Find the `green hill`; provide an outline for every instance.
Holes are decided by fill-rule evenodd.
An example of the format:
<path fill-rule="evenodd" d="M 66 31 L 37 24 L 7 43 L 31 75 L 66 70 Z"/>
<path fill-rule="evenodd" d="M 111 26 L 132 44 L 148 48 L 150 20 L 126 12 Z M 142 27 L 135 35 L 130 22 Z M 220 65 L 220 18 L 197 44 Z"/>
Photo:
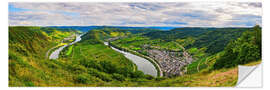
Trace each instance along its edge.
<path fill-rule="evenodd" d="M 50 67 L 56 63 L 54 61 L 50 61 L 46 59 L 46 52 L 51 48 L 58 44 L 63 38 L 69 36 L 75 32 L 68 31 L 48 30 L 43 29 L 40 27 L 25 27 L 19 26 L 21 27 L 9 27 L 9 85 L 12 86 L 31 86 L 35 85 L 40 82 L 48 83 L 50 80 L 45 79 L 55 75 L 49 75 L 48 72 Z"/>
<path fill-rule="evenodd" d="M 92 30 L 88 32 L 83 36 L 81 41 L 66 48 L 62 51 L 58 60 L 50 60 L 45 57 L 48 50 L 60 44 L 62 39 L 78 32 L 73 30 L 69 30 L 41 27 L 9 27 L 9 86 L 13 87 L 24 86 L 44 86 L 42 87 L 69 86 L 132 86 L 155 87 L 159 86 L 163 87 L 168 86 L 234 86 L 237 81 L 237 64 L 251 65 L 260 63 L 261 57 L 261 28 L 257 26 L 253 28 L 248 28 L 204 29 L 198 28 L 190 31 L 186 30 L 176 29 L 170 31 L 146 30 L 125 30 L 114 28 L 105 28 Z M 102 43 L 110 38 L 119 38 L 111 43 L 129 49 L 137 51 L 141 50 L 145 44 L 148 44 L 154 46 L 150 48 L 158 48 L 164 50 L 178 51 L 180 50 L 176 43 L 183 46 L 196 60 L 187 67 L 190 72 L 182 76 L 168 77 L 153 77 L 149 75 L 145 75 L 140 71 L 138 71 L 136 65 L 120 54 Z M 146 53 L 140 52 L 142 54 Z"/>
<path fill-rule="evenodd" d="M 153 77 L 148 75 L 144 75 L 142 72 L 137 70 L 135 65 L 121 54 L 113 50 L 99 42 L 97 35 L 100 34 L 98 31 L 93 31 L 86 34 L 81 42 L 75 44 L 71 52 L 67 50 L 61 53 L 68 52 L 72 54 L 64 54 L 60 59 L 56 60 L 49 60 L 45 58 L 45 55 L 48 50 L 58 44 L 56 41 L 59 41 L 65 37 L 67 37 L 75 32 L 70 31 L 66 31 L 56 30 L 52 32 L 48 32 L 47 29 L 42 28 L 38 27 L 9 27 L 9 86 L 87 86 L 100 86 L 115 84 L 125 81 L 151 80 Z"/>
<path fill-rule="evenodd" d="M 217 60 L 214 66 L 215 69 L 226 68 L 228 68 L 239 65 L 240 64 L 246 64 L 251 62 L 260 60 L 261 59 L 262 41 L 261 43 L 262 38 L 261 33 L 262 35 L 261 29 L 259 26 L 255 26 L 253 29 L 245 32 L 240 37 L 235 40 L 230 42 L 226 47 L 224 51 L 225 51 L 221 58 Z"/>

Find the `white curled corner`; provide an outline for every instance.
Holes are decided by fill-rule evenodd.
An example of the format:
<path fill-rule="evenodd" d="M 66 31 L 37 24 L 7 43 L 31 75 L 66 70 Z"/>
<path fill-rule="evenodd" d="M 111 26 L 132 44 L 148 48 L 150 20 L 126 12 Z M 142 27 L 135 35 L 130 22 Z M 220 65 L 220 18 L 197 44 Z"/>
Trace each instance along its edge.
<path fill-rule="evenodd" d="M 262 87 L 262 68 L 261 66 L 263 65 L 259 64 L 258 65 L 252 66 L 247 66 L 239 65 L 238 68 L 238 80 L 237 82 L 236 87 Z"/>

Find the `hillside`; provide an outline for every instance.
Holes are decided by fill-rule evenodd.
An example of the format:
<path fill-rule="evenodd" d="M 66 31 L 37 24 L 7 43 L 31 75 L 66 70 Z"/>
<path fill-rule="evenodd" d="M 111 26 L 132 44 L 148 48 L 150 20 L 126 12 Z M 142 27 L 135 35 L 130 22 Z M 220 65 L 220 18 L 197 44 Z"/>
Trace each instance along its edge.
<path fill-rule="evenodd" d="M 65 37 L 69 36 L 76 32 L 70 31 L 66 31 L 50 30 L 47 28 L 46 30 L 41 28 L 42 27 L 9 27 L 9 85 L 12 86 L 31 86 L 35 85 L 40 82 L 45 82 L 44 79 L 48 78 L 55 75 L 49 75 L 45 74 L 48 73 L 49 69 L 55 62 L 53 61 L 48 61 L 46 58 L 46 52 L 51 48 L 58 44 Z M 47 79 L 46 82 L 48 83 Z"/>
<path fill-rule="evenodd" d="M 45 58 L 45 53 L 51 48 L 58 44 L 55 42 L 60 40 L 55 39 L 55 36 L 62 36 L 60 34 L 64 35 L 66 32 L 56 30 L 58 34 L 53 34 L 44 32 L 47 30 L 36 27 L 10 27 L 9 30 L 10 37 L 9 46 L 9 86 L 86 86 L 103 86 L 106 84 L 114 83 L 118 83 L 122 81 L 132 81 L 153 79 L 153 77 L 148 75 L 144 75 L 142 72 L 137 70 L 135 65 L 128 60 L 122 55 L 114 51 L 102 43 L 98 43 L 98 37 L 94 36 L 98 34 L 97 32 L 90 32 L 85 35 L 83 41 L 74 45 L 71 49 L 71 54 L 65 54 L 58 60 L 49 60 Z M 69 50 L 62 52 L 63 53 L 67 53 Z M 68 33 L 74 33 L 69 31 Z M 64 37 L 60 38 L 63 39 Z"/>
<path fill-rule="evenodd" d="M 51 48 L 60 44 L 61 40 L 73 34 L 79 32 L 72 30 L 66 30 L 53 28 L 35 27 L 9 27 L 9 86 L 47 86 L 51 87 L 56 86 L 137 86 L 153 87 L 178 86 L 234 86 L 237 81 L 237 69 L 236 65 L 241 64 L 258 64 L 261 60 L 261 55 L 260 50 L 261 46 L 261 28 L 257 26 L 256 27 L 247 29 L 243 28 L 231 29 L 230 28 L 217 30 L 208 29 L 185 31 L 175 29 L 170 31 L 148 30 L 150 29 L 140 30 L 125 30 L 117 28 L 110 28 L 94 29 L 88 32 L 83 36 L 81 41 L 66 48 L 60 53 L 60 58 L 56 60 L 50 60 L 45 57 L 46 52 Z M 135 51 L 140 55 L 148 56 L 155 59 L 153 56 L 152 52 L 161 52 L 169 56 L 168 59 L 173 60 L 186 61 L 190 58 L 192 58 L 192 62 L 185 64 L 180 71 L 185 72 L 180 75 L 174 75 L 168 74 L 163 77 L 154 77 L 149 75 L 145 75 L 136 68 L 138 67 L 122 54 L 113 50 L 102 43 L 105 41 L 109 41 L 115 45 L 128 50 Z M 230 61 L 234 64 L 223 63 L 224 61 L 228 61 L 231 50 L 235 50 L 236 55 L 231 58 L 238 58 Z M 254 56 L 254 50 L 258 50 Z M 231 47 L 232 44 L 238 47 Z"/>
<path fill-rule="evenodd" d="M 255 61 L 260 61 L 262 56 L 262 39 L 261 33 L 262 35 L 261 29 L 259 26 L 255 26 L 252 30 L 244 32 L 240 37 L 235 40 L 230 42 L 226 47 L 223 54 L 220 59 L 217 60 L 214 66 L 215 69 L 226 68 L 228 68 L 236 66 L 240 64 L 246 64 Z"/>

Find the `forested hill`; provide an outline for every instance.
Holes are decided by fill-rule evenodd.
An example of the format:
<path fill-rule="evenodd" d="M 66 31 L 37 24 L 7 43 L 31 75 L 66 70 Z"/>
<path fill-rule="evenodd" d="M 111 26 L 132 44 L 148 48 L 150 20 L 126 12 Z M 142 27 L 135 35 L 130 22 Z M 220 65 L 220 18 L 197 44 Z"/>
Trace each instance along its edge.
<path fill-rule="evenodd" d="M 206 34 L 206 32 L 231 32 L 229 33 L 233 32 L 237 32 L 252 29 L 250 28 L 201 28 L 197 27 L 199 28 L 193 27 L 188 27 L 184 28 L 177 28 L 167 31 L 163 31 L 151 32 L 144 35 L 152 38 L 160 38 L 164 40 L 173 40 L 177 38 L 184 38 L 188 36 L 190 37 L 194 37 L 198 36 L 202 34 Z"/>
<path fill-rule="evenodd" d="M 195 28 L 189 27 L 191 28 L 178 28 L 168 31 L 162 31 L 150 32 L 143 35 L 149 37 L 152 39 L 160 39 L 166 41 L 164 42 L 176 41 L 174 40 L 185 39 L 193 39 L 188 43 L 190 44 L 185 44 L 184 47 L 189 49 L 190 48 L 206 48 L 206 53 L 214 54 L 215 53 L 222 51 L 226 45 L 227 45 L 230 40 L 233 40 L 239 37 L 244 31 L 251 30 L 251 28 Z"/>
<path fill-rule="evenodd" d="M 225 27 L 221 28 L 220 26 L 220 28 L 216 27 L 183 27 L 181 28 L 177 28 L 171 29 L 171 31 L 175 31 L 182 30 L 180 31 L 191 30 L 230 30 L 243 29 L 250 29 L 253 27 Z"/>
<path fill-rule="evenodd" d="M 257 25 L 258 26 L 256 26 L 250 30 L 244 32 L 240 37 L 235 40 L 231 41 L 226 47 L 224 51 L 225 52 L 224 55 L 222 55 L 220 59 L 217 60 L 214 66 L 215 69 L 226 68 L 235 67 L 233 66 L 241 65 L 256 61 L 260 61 L 262 58 L 262 37 L 262 32 L 261 27 Z"/>
<path fill-rule="evenodd" d="M 48 26 L 51 27 L 61 29 L 70 29 L 79 30 L 83 32 L 88 32 L 90 30 L 98 29 L 111 28 L 115 28 L 123 30 L 134 30 L 132 31 L 137 30 L 168 30 L 173 29 L 178 27 L 164 27 L 160 26 L 144 27 L 136 27 L 120 26 Z"/>

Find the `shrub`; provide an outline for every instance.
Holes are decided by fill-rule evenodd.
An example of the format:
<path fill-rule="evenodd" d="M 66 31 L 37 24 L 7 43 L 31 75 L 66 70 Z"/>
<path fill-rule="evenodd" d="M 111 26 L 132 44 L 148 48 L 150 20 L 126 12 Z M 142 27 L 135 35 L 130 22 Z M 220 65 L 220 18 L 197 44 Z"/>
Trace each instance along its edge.
<path fill-rule="evenodd" d="M 88 77 L 84 75 L 78 75 L 75 79 L 75 83 L 79 83 L 86 84 L 88 80 Z"/>
<path fill-rule="evenodd" d="M 167 78 L 161 77 L 157 77 L 156 80 L 157 81 L 165 80 Z"/>
<path fill-rule="evenodd" d="M 123 75 L 115 73 L 112 74 L 112 78 L 113 78 L 119 81 L 125 81 L 125 77 Z"/>
<path fill-rule="evenodd" d="M 26 83 L 25 81 L 25 86 L 35 86 L 33 82 L 29 81 L 27 81 Z"/>
<path fill-rule="evenodd" d="M 110 75 L 103 72 L 99 72 L 98 70 L 91 68 L 87 70 L 89 71 L 87 72 L 91 75 L 96 76 L 96 77 L 101 79 L 101 80 L 105 81 L 109 82 L 107 81 L 112 81 L 112 79 Z"/>
<path fill-rule="evenodd" d="M 76 64 L 70 64 L 72 65 L 68 65 L 68 70 L 69 70 L 75 73 L 80 73 L 88 71 L 87 70 L 84 66 Z"/>
<path fill-rule="evenodd" d="M 134 73 L 131 71 L 134 71 L 128 68 L 120 68 L 120 70 L 119 68 L 117 72 L 125 76 L 126 77 L 130 77 L 131 73 L 132 74 Z"/>
<path fill-rule="evenodd" d="M 141 71 L 135 71 L 135 73 L 134 71 L 132 75 L 131 73 L 131 77 L 134 78 L 143 78 L 144 77 L 144 73 Z"/>
<path fill-rule="evenodd" d="M 92 60 L 82 60 L 81 59 L 80 64 L 87 68 L 94 68 L 100 70 L 102 70 L 102 68 L 100 64 L 96 61 Z"/>
<path fill-rule="evenodd" d="M 147 79 L 150 80 L 154 79 L 154 77 L 150 75 L 145 75 L 146 80 Z"/>
<path fill-rule="evenodd" d="M 117 72 L 116 66 L 111 63 L 113 62 L 109 61 L 101 61 L 100 64 L 103 68 L 105 70 L 103 71 L 109 73 L 113 73 Z"/>
<path fill-rule="evenodd" d="M 16 63 L 21 65 L 24 66 L 28 66 L 29 64 L 23 60 L 20 56 L 16 55 L 15 53 L 9 52 L 9 60 L 13 60 L 17 62 Z M 11 65 L 12 65 L 12 64 L 11 63 Z"/>

